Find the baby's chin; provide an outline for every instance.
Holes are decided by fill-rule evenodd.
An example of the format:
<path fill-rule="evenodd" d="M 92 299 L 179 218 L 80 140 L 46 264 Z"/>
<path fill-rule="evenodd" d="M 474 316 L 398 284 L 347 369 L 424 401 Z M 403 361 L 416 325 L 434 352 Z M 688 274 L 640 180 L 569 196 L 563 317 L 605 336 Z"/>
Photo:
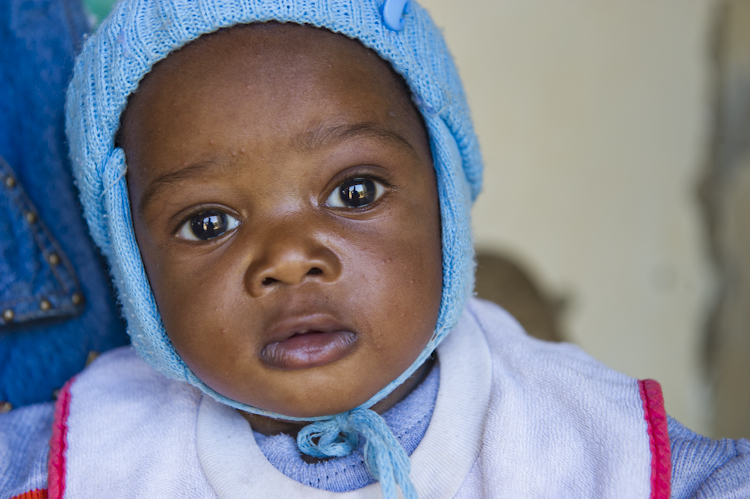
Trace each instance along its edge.
<path fill-rule="evenodd" d="M 239 410 L 238 411 L 250 424 L 253 430 L 267 436 L 280 434 L 283 433 L 289 435 L 296 436 L 299 430 L 306 426 L 309 422 L 294 421 L 263 416 Z"/>
<path fill-rule="evenodd" d="M 247 384 L 234 383 L 229 380 L 217 380 L 212 376 L 201 376 L 201 373 L 194 373 L 209 387 L 230 400 L 246 405 L 252 408 L 276 414 L 282 418 L 311 418 L 334 415 L 354 409 L 364 404 L 396 378 L 398 373 L 393 375 L 393 379 L 364 375 L 359 372 L 346 372 L 353 370 L 340 368 L 339 364 L 348 364 L 352 362 L 339 362 L 320 366 L 289 370 L 267 369 L 275 376 Z M 340 380 L 349 380 L 348 384 Z"/>
<path fill-rule="evenodd" d="M 310 418 L 335 415 L 349 411 L 361 406 L 367 402 L 377 393 L 394 380 L 384 380 L 381 386 L 368 387 L 367 391 L 360 390 L 352 394 L 346 394 L 332 390 L 326 390 L 304 403 L 294 403 L 283 405 L 274 404 L 266 406 L 247 404 L 261 409 L 292 418 Z M 405 382 L 398 386 L 387 396 L 369 408 L 380 414 L 387 411 L 406 397 L 426 378 L 435 363 L 435 356 L 432 356 L 409 377 Z M 279 433 L 295 434 L 298 429 L 310 423 L 277 418 L 268 417 L 240 411 L 251 424 L 255 430 L 268 435 Z"/>
<path fill-rule="evenodd" d="M 310 423 L 263 416 L 239 410 L 239 412 L 250 424 L 254 431 L 267 435 L 287 434 L 295 437 L 301 428 Z M 381 415 L 404 398 L 423 381 L 434 365 L 434 359 L 431 358 L 422 366 L 403 384 L 398 387 L 388 396 L 370 408 Z M 336 414 L 357 408 L 358 404 L 344 409 L 332 409 L 326 414 L 315 414 L 301 413 L 297 414 L 285 413 L 293 417 L 310 417 Z"/>
<path fill-rule="evenodd" d="M 381 387 L 368 387 L 360 389 L 353 393 L 343 393 L 339 391 L 322 389 L 304 394 L 304 401 L 294 401 L 274 400 L 271 404 L 260 401 L 253 403 L 256 399 L 251 397 L 245 398 L 246 402 L 232 398 L 251 407 L 276 414 L 281 417 L 271 419 L 283 421 L 287 418 L 312 418 L 330 416 L 353 410 L 368 402 L 374 395 L 390 383 L 385 381 Z M 390 396 L 373 406 L 373 410 L 383 406 L 391 398 Z M 382 410 L 376 410 L 376 412 L 382 412 L 394 404 L 388 404 L 388 407 Z M 295 422 L 290 420 L 286 421 Z"/>

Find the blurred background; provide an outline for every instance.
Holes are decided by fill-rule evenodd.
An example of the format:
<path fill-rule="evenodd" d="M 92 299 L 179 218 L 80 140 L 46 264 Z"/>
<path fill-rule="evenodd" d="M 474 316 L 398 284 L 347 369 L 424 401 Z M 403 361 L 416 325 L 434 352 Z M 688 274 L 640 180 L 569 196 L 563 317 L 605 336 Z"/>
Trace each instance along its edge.
<path fill-rule="evenodd" d="M 484 190 L 474 210 L 474 228 L 479 251 L 478 294 L 503 303 L 537 337 L 574 342 L 606 364 L 636 378 L 654 378 L 662 384 L 668 412 L 693 430 L 714 437 L 750 437 L 750 0 L 604 0 L 420 0 L 443 29 L 464 80 L 486 163 Z M 105 16 L 111 0 L 86 0 L 93 19 Z"/>
<path fill-rule="evenodd" d="M 485 186 L 474 211 L 474 228 L 480 255 L 478 292 L 499 285 L 484 261 L 506 260 L 504 274 L 513 266 L 537 288 L 537 312 L 521 312 L 534 317 L 554 317 L 556 335 L 575 343 L 606 364 L 634 377 L 656 379 L 662 384 L 668 412 L 695 431 L 716 437 L 750 436 L 750 2 L 746 0 L 600 1 L 480 1 L 422 0 L 444 31 L 463 77 L 486 161 Z M 512 288 L 498 296 L 512 296 Z"/>

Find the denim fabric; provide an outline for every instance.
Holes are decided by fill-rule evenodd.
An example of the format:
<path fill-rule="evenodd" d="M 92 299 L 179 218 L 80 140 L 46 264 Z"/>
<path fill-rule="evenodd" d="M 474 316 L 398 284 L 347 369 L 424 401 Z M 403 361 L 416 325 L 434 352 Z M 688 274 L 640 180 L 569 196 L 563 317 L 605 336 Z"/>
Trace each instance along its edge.
<path fill-rule="evenodd" d="M 0 232 L 3 236 L 0 240 L 0 316 L 0 324 L 7 327 L 41 319 L 76 315 L 84 309 L 83 297 L 75 272 L 63 251 L 39 216 L 13 171 L 0 155 L 0 177 L 3 193 L 0 197 Z"/>
<path fill-rule="evenodd" d="M 0 263 L 0 318 L 4 310 L 13 310 L 13 320 L 0 320 L 0 400 L 11 402 L 15 407 L 51 400 L 53 391 L 84 367 L 89 351 L 104 351 L 127 343 L 124 326 L 114 300 L 106 268 L 91 241 L 81 213 L 71 173 L 64 133 L 64 104 L 65 88 L 70 78 L 74 56 L 88 27 L 80 0 L 0 0 L 0 156 L 4 160 L 0 168 Z M 76 306 L 72 295 L 80 293 L 82 301 Z M 35 213 L 30 224 L 28 212 Z"/>

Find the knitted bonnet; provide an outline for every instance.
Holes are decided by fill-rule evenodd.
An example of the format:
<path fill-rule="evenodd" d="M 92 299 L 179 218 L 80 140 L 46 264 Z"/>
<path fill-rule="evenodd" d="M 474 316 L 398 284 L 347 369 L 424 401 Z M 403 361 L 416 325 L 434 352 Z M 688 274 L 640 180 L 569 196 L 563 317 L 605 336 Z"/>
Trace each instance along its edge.
<path fill-rule="evenodd" d="M 147 363 L 168 377 L 191 384 L 222 403 L 252 413 L 291 420 L 314 421 L 299 432 L 298 443 L 301 450 L 316 457 L 345 456 L 356 444 L 357 433 L 366 437 L 365 454 L 369 470 L 381 483 L 385 497 L 396 497 L 396 483 L 406 497 L 417 497 L 409 478 L 409 459 L 382 419 L 369 408 L 406 380 L 432 353 L 458 321 L 473 287 L 473 250 L 470 227 L 470 208 L 481 187 L 482 163 L 461 81 L 441 34 L 425 10 L 411 0 L 120 0 L 98 30 L 87 40 L 75 64 L 74 74 L 67 93 L 66 130 L 70 146 L 72 163 L 86 219 L 93 238 L 108 259 L 134 348 Z M 421 354 L 405 372 L 361 406 L 343 414 L 310 418 L 288 417 L 236 402 L 212 390 L 190 371 L 174 349 L 162 325 L 134 235 L 127 192 L 125 154 L 114 142 L 128 97 L 157 62 L 201 35 L 235 25 L 274 20 L 325 28 L 357 40 L 383 58 L 404 78 L 427 127 L 437 177 L 442 230 L 443 291 L 435 333 Z"/>

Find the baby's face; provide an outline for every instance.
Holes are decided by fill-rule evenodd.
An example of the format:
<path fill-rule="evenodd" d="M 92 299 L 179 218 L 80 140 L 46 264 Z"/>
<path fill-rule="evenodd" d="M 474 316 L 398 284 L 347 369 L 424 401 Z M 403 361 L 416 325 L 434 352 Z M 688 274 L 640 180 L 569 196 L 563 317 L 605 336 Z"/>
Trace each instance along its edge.
<path fill-rule="evenodd" d="M 365 402 L 411 365 L 433 334 L 438 314 L 442 280 L 440 220 L 435 176 L 425 129 L 406 92 L 385 63 L 353 40 L 325 31 L 296 25 L 237 27 L 193 42 L 155 67 L 131 98 L 122 122 L 121 143 L 126 152 L 131 206 L 136 237 L 166 331 L 180 356 L 199 378 L 218 392 L 243 403 L 291 416 L 315 416 L 342 412 Z"/>

